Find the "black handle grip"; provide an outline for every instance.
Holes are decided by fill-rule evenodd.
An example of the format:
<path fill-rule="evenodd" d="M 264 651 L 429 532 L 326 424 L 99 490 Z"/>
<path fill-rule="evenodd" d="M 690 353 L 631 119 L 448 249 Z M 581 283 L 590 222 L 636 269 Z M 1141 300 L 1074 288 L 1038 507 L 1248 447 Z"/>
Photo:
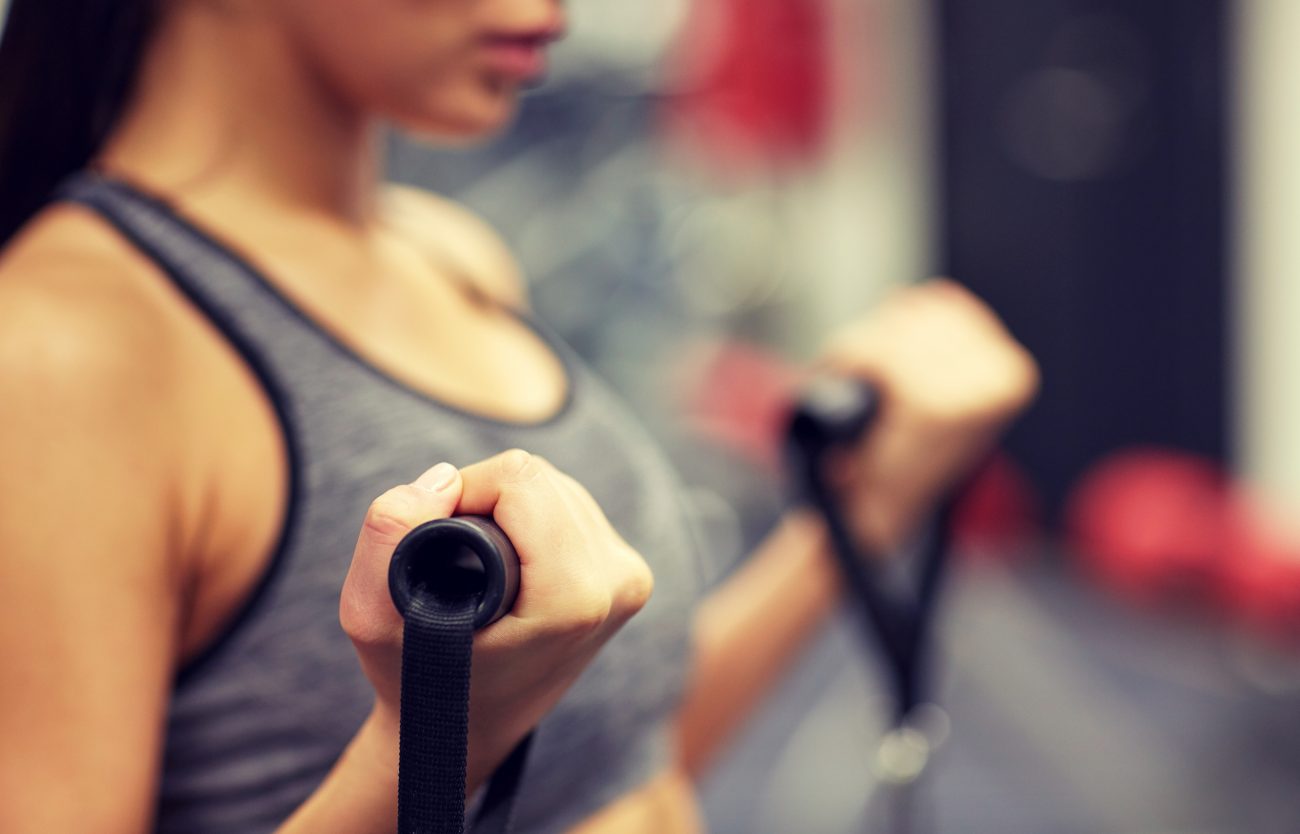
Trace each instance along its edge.
<path fill-rule="evenodd" d="M 818 456 L 829 447 L 855 442 L 873 421 L 879 410 L 880 395 L 872 385 L 861 380 L 829 375 L 815 377 L 804 389 L 791 414 L 787 435 L 789 442 L 796 444 L 804 455 Z"/>
<path fill-rule="evenodd" d="M 474 629 L 482 629 L 504 616 L 512 608 L 519 589 L 519 563 L 517 554 L 508 537 L 492 520 L 479 516 L 460 516 L 427 522 L 410 531 L 399 543 L 393 554 L 388 574 L 389 588 L 395 607 L 404 617 L 412 595 L 425 591 L 450 601 L 479 598 L 474 615 Z"/>
<path fill-rule="evenodd" d="M 859 602 L 868 629 L 879 643 L 895 690 L 895 718 L 900 724 L 912 710 L 926 699 L 925 661 L 939 584 L 946 565 L 951 527 L 951 498 L 941 501 L 933 534 L 927 538 L 921 552 L 913 589 L 900 588 L 881 574 L 878 561 L 861 552 L 823 469 L 825 453 L 831 448 L 847 445 L 859 439 L 878 416 L 882 396 L 869 382 L 825 375 L 813 380 L 793 409 L 787 431 L 787 453 L 802 495 L 822 514 L 827 523 L 835 555 L 852 596 Z"/>

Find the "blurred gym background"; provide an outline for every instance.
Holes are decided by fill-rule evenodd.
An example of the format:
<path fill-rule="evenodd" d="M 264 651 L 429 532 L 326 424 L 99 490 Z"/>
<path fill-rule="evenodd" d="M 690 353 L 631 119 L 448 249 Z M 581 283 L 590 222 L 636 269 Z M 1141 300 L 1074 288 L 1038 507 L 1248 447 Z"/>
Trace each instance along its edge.
<path fill-rule="evenodd" d="M 942 273 L 959 279 L 991 303 L 1042 364 L 1044 391 L 961 516 L 960 552 L 942 607 L 943 736 L 917 792 L 911 820 L 900 820 L 881 775 L 883 686 L 872 656 L 847 616 L 825 634 L 706 786 L 706 810 L 715 832 L 928 832 L 997 833 L 1300 832 L 1300 395 L 1300 236 L 1287 227 L 1300 213 L 1300 4 L 1284 0 L 664 0 L 651 4 L 570 0 L 572 30 L 511 131 L 486 148 L 446 151 L 393 138 L 392 176 L 462 198 L 502 229 L 526 266 L 535 307 L 634 403 L 683 468 L 717 579 L 760 537 L 788 494 L 774 453 L 782 407 L 823 337 L 894 286 Z"/>
<path fill-rule="evenodd" d="M 928 728 L 938 745 L 903 820 L 880 748 L 885 692 L 873 657 L 848 616 L 829 628 L 706 785 L 705 808 L 713 831 L 762 834 L 925 831 L 970 834 L 1294 834 L 1300 830 L 1300 232 L 1300 3 L 1287 0 L 763 0 L 566 1 L 573 29 L 511 130 L 487 147 L 448 151 L 392 138 L 391 176 L 465 200 L 505 233 L 527 270 L 535 308 L 633 402 L 682 467 L 708 548 L 708 573 L 722 578 L 769 526 L 788 496 L 775 448 L 783 407 L 823 337 L 896 285 L 946 273 L 967 284 L 993 305 L 1042 365 L 1044 390 L 960 515 L 959 551 L 941 608 L 941 706 Z"/>

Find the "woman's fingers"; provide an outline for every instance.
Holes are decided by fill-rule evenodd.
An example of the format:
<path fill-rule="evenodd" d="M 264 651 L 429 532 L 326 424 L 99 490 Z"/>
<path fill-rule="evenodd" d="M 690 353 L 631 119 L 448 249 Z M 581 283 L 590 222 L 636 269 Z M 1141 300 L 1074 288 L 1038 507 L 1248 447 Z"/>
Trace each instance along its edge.
<path fill-rule="evenodd" d="M 869 380 L 881 390 L 883 407 L 872 429 L 852 454 L 845 454 L 837 467 L 860 536 L 877 550 L 892 550 L 949 487 L 964 475 L 1036 393 L 1039 383 L 1036 363 L 984 303 L 957 284 L 942 279 L 899 291 L 867 316 L 842 331 L 830 344 L 823 363 L 837 372 Z"/>
<path fill-rule="evenodd" d="M 544 460 L 521 449 L 512 449 L 466 467 L 462 471 L 463 486 L 458 513 L 491 517 L 502 523 L 499 513 L 536 516 L 554 512 L 556 496 L 546 471 L 549 466 Z"/>
<path fill-rule="evenodd" d="M 642 558 L 620 538 L 586 490 L 542 457 L 514 449 L 465 468 L 459 513 L 491 516 L 511 540 L 519 556 L 522 574 L 520 594 L 510 617 L 493 627 L 499 632 L 513 632 L 517 619 L 548 623 L 549 627 L 580 632 L 619 624 L 645 604 L 653 582 Z M 497 634 L 487 634 L 489 644 L 502 638 Z"/>
<path fill-rule="evenodd" d="M 402 620 L 392 604 L 387 582 L 388 568 L 394 548 L 411 529 L 427 521 L 451 516 L 460 502 L 462 482 L 461 474 L 452 464 L 440 463 L 425 472 L 412 483 L 392 488 L 374 500 L 367 511 L 341 595 L 340 619 L 345 631 L 355 642 L 372 644 L 392 640 L 401 629 Z"/>
<path fill-rule="evenodd" d="M 967 290 L 948 281 L 936 281 L 904 290 L 887 300 L 877 310 L 839 333 L 828 346 L 824 364 L 850 375 L 868 377 L 880 387 L 893 411 L 906 410 L 916 418 L 946 425 L 968 425 L 1002 422 L 1022 410 L 1038 389 L 1037 369 L 1032 357 L 1020 346 L 987 306 Z"/>
<path fill-rule="evenodd" d="M 544 459 L 520 450 L 511 450 L 460 470 L 440 464 L 412 484 L 390 490 L 372 504 L 360 535 L 339 608 L 344 628 L 355 644 L 363 670 L 375 688 L 379 709 L 395 715 L 399 709 L 403 622 L 388 596 L 387 573 L 394 548 L 412 528 L 426 521 L 455 514 L 491 516 L 511 540 L 520 559 L 520 591 L 510 614 L 475 635 L 470 718 L 470 770 L 479 773 L 502 759 L 574 681 L 605 641 L 647 602 L 654 580 L 644 560 L 618 535 L 587 491 Z"/>

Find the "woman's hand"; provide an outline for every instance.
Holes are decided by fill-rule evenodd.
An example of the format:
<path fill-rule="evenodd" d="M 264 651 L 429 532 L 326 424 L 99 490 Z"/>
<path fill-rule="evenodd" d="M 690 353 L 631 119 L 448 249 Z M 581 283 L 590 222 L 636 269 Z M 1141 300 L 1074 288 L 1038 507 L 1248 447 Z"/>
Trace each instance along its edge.
<path fill-rule="evenodd" d="M 399 705 L 402 620 L 391 602 L 386 578 L 393 549 L 405 534 L 420 523 L 458 513 L 491 516 L 511 540 L 520 559 L 520 590 L 512 612 L 474 637 L 469 738 L 469 789 L 480 784 L 567 690 L 603 644 L 648 601 L 654 580 L 644 560 L 616 533 L 586 489 L 539 457 L 514 449 L 462 470 L 440 463 L 411 484 L 391 489 L 371 504 L 341 596 L 340 618 L 378 695 L 374 720 L 395 728 Z"/>
<path fill-rule="evenodd" d="M 859 540 L 878 553 L 888 552 L 903 542 L 946 491 L 985 455 L 1014 417 L 1028 405 L 1038 390 L 1038 370 L 1032 357 L 1010 335 L 992 311 L 967 290 L 949 280 L 936 280 L 896 292 L 870 314 L 832 338 L 822 363 L 833 372 L 867 380 L 877 387 L 883 399 L 879 416 L 858 448 L 833 460 L 832 472 Z"/>

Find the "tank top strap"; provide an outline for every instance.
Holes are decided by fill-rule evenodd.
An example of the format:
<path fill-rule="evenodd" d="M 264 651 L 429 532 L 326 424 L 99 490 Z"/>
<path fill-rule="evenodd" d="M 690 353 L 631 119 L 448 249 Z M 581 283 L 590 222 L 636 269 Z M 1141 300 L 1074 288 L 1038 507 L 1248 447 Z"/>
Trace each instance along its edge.
<path fill-rule="evenodd" d="M 263 306 L 278 307 L 279 296 L 244 256 L 188 221 L 167 201 L 125 181 L 86 169 L 71 175 L 54 192 L 53 199 L 83 205 L 98 214 L 163 271 L 170 280 L 229 336 L 236 339 L 245 328 L 244 311 Z M 285 323 L 282 316 L 277 326 L 283 327 Z"/>

